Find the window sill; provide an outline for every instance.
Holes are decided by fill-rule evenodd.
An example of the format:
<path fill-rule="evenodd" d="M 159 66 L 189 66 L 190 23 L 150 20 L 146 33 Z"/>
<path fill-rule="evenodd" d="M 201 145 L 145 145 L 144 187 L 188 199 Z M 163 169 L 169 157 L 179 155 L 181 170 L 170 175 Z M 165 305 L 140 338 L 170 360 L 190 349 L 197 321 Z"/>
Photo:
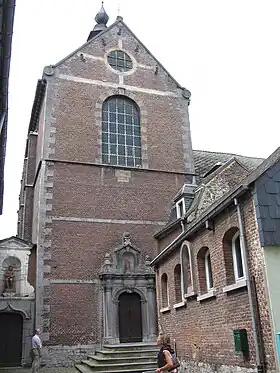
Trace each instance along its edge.
<path fill-rule="evenodd" d="M 223 288 L 223 292 L 225 293 L 236 290 L 240 288 L 246 287 L 247 286 L 247 282 L 246 279 L 241 279 L 243 280 L 238 280 L 236 283 L 226 286 Z"/>
<path fill-rule="evenodd" d="M 176 309 L 183 307 L 187 306 L 186 305 L 186 302 L 184 301 L 177 303 L 173 305 L 173 308 Z"/>
<path fill-rule="evenodd" d="M 163 313 L 169 312 L 171 310 L 170 306 L 166 306 L 168 307 L 164 307 L 160 309 L 160 312 Z"/>
<path fill-rule="evenodd" d="M 201 301 L 212 298 L 216 296 L 216 291 L 217 290 L 213 289 L 204 294 L 197 296 L 197 301 Z"/>
<path fill-rule="evenodd" d="M 184 297 L 185 299 L 190 298 L 196 296 L 196 292 L 195 291 L 191 291 L 186 294 L 184 294 Z"/>

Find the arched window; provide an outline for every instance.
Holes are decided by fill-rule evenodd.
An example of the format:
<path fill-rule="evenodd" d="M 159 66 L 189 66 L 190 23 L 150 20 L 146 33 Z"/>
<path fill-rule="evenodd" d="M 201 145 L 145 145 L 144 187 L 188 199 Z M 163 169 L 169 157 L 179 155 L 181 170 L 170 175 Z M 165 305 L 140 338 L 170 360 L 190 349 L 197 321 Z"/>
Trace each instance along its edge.
<path fill-rule="evenodd" d="M 184 243 L 181 249 L 181 259 L 182 279 L 182 285 L 183 295 L 185 295 L 190 294 L 193 290 L 192 278 L 191 261 L 189 249 L 189 247 L 185 244 Z"/>
<path fill-rule="evenodd" d="M 240 236 L 239 231 L 237 227 L 231 227 L 225 234 L 223 238 L 223 252 L 225 264 L 226 275 L 227 285 L 230 285 L 244 279 L 245 274 L 244 269 L 244 265 L 242 252 L 240 242 Z"/>
<path fill-rule="evenodd" d="M 232 240 L 232 251 L 233 259 L 234 273 L 235 281 L 239 280 L 244 279 L 244 268 L 243 257 L 241 249 L 240 240 L 240 235 L 238 231 L 233 237 Z"/>
<path fill-rule="evenodd" d="M 213 288 L 213 281 L 212 270 L 210 254 L 208 247 L 202 247 L 199 251 L 197 255 L 198 274 L 199 286 L 199 291 L 201 295 L 209 292 L 214 289 Z"/>
<path fill-rule="evenodd" d="M 166 273 L 163 273 L 161 277 L 161 291 L 162 298 L 161 300 L 163 309 L 164 307 L 168 307 L 168 278 Z"/>
<path fill-rule="evenodd" d="M 179 264 L 177 264 L 174 269 L 174 279 L 175 297 L 175 302 L 178 303 L 182 302 L 182 290 L 181 273 L 181 265 Z"/>
<path fill-rule="evenodd" d="M 141 167 L 142 162 L 141 149 L 140 116 L 139 108 L 132 100 L 124 96 L 111 96 L 103 103 L 102 114 L 102 163 L 116 165 L 134 167 Z"/>
<path fill-rule="evenodd" d="M 205 254 L 205 266 L 206 284 L 206 289 L 208 293 L 213 287 L 212 267 L 211 265 L 210 252 L 208 249 Z"/>

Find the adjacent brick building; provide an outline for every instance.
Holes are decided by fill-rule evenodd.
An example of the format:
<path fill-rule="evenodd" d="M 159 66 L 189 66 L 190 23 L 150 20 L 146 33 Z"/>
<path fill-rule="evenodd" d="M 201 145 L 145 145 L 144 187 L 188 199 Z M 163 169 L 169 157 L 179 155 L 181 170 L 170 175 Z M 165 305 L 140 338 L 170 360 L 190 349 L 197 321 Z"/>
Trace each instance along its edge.
<path fill-rule="evenodd" d="M 275 268 L 279 263 L 279 249 L 280 197 L 280 147 L 266 160 L 251 159 L 243 157 L 233 156 L 228 158 L 224 155 L 213 153 L 195 163 L 195 168 L 198 172 L 198 186 L 192 190 L 192 202 L 190 202 L 190 192 L 185 185 L 174 199 L 173 209 L 176 213 L 170 223 L 155 235 L 158 242 L 159 253 L 152 262 L 157 274 L 157 294 L 159 321 L 160 328 L 171 334 L 176 343 L 177 353 L 186 369 L 193 372 L 202 370 L 213 371 L 219 369 L 225 371 L 256 369 L 260 371 L 275 371 L 279 366 L 279 358 L 276 351 L 279 346 L 279 317 L 276 280 L 279 276 Z M 240 349 L 238 338 L 245 343 Z M 182 204 L 183 208 L 178 209 L 178 204 Z"/>

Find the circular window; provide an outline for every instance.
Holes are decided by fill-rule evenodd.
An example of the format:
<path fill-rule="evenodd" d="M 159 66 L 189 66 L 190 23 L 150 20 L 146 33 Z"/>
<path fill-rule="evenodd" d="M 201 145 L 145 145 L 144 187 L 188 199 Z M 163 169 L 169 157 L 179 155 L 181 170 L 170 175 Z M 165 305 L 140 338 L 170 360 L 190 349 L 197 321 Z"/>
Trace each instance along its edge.
<path fill-rule="evenodd" d="M 108 54 L 107 59 L 110 66 L 114 69 L 119 71 L 124 72 L 131 70 L 133 66 L 133 63 L 129 55 L 124 52 L 120 50 L 116 50 L 112 51 Z"/>

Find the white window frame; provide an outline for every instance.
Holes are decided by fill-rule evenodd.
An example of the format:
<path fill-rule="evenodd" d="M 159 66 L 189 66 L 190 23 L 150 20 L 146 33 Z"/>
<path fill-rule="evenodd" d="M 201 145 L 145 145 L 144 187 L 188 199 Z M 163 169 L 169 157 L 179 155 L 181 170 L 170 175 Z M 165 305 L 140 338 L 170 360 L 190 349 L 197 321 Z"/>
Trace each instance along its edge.
<path fill-rule="evenodd" d="M 180 199 L 177 203 L 176 201 L 176 211 L 177 219 L 181 218 L 185 215 L 186 211 L 185 204 L 185 199 L 184 198 Z M 181 217 L 180 210 L 180 205 L 182 203 L 183 210 L 183 214 Z"/>
<path fill-rule="evenodd" d="M 181 246 L 180 254 L 181 272 L 181 286 L 182 300 L 184 300 L 189 296 L 193 295 L 194 290 L 193 279 L 192 259 L 191 254 L 190 246 L 189 242 L 186 242 L 185 240 Z M 185 289 L 184 283 L 185 279 L 183 263 L 183 250 L 184 250 L 187 249 L 188 251 L 188 255 L 190 270 L 191 282 L 190 284 L 186 284 L 188 285 L 186 294 Z M 188 277 L 188 274 L 185 275 Z"/>
<path fill-rule="evenodd" d="M 170 307 L 169 291 L 169 287 L 168 276 L 166 272 L 163 272 L 166 274 L 167 278 L 166 288 L 167 296 L 167 305 L 163 305 L 162 290 L 162 274 L 161 277 L 161 303 L 162 309 L 165 309 Z"/>
<path fill-rule="evenodd" d="M 181 262 L 179 263 L 180 267 L 180 287 L 181 299 L 183 302 L 184 298 L 184 294 L 182 285 L 183 283 L 183 271 L 182 264 Z M 175 283 L 175 270 L 174 272 L 174 285 Z"/>
<path fill-rule="evenodd" d="M 205 254 L 205 266 L 206 284 L 206 288 L 207 292 L 211 292 L 209 291 L 213 290 L 213 275 L 211 263 L 210 252 L 210 250 L 208 249 Z M 212 278 L 212 286 L 210 286 L 210 279 L 211 278 Z M 211 271 L 211 277 L 210 278 L 210 273 L 210 269 Z"/>
<path fill-rule="evenodd" d="M 235 281 L 237 282 L 245 279 L 245 272 L 244 261 L 243 252 L 241 244 L 241 240 L 240 242 L 241 260 L 242 267 L 243 271 L 243 276 L 239 277 L 238 272 L 238 263 L 236 252 L 236 240 L 238 236 L 240 241 L 240 233 L 238 230 L 233 237 L 232 240 L 232 248 L 233 264 Z"/>

